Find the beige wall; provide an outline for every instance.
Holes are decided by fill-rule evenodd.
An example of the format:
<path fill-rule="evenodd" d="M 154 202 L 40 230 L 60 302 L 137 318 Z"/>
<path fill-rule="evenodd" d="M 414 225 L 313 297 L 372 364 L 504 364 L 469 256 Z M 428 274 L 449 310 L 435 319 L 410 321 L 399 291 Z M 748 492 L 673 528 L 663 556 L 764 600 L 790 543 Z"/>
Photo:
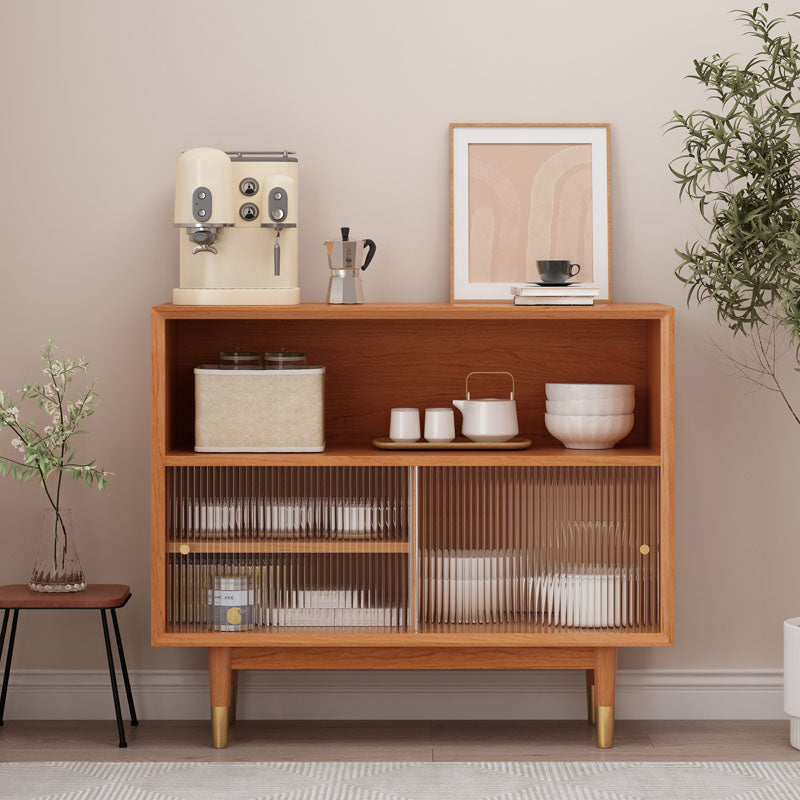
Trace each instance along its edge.
<path fill-rule="evenodd" d="M 344 224 L 378 242 L 378 255 L 365 278 L 370 300 L 444 300 L 448 290 L 448 123 L 452 121 L 609 121 L 612 127 L 614 289 L 616 300 L 653 300 L 677 305 L 677 646 L 670 650 L 629 651 L 621 659 L 626 667 L 732 667 L 779 665 L 781 619 L 800 613 L 796 574 L 800 553 L 797 501 L 799 431 L 772 395 L 749 393 L 710 352 L 708 335 L 720 336 L 711 311 L 686 310 L 681 287 L 673 277 L 673 248 L 695 234 L 692 210 L 680 207 L 665 166 L 678 143 L 660 129 L 673 108 L 687 109 L 700 97 L 684 76 L 694 56 L 743 48 L 726 0 L 511 2 L 408 0 L 402 3 L 166 0 L 4 0 L 0 64 L 3 121 L 0 127 L 0 219 L 2 223 L 0 310 L 0 387 L 16 387 L 36 372 L 39 343 L 53 335 L 69 354 L 84 354 L 100 376 L 104 407 L 92 421 L 91 453 L 117 477 L 102 496 L 77 488 L 71 499 L 80 528 L 80 551 L 90 581 L 130 581 L 135 597 L 122 617 L 133 668 L 201 666 L 202 652 L 149 648 L 148 484 L 149 306 L 168 299 L 177 279 L 177 238 L 170 222 L 175 158 L 181 149 L 194 146 L 297 149 L 300 158 L 302 291 L 305 300 L 323 300 L 327 274 L 321 244 Z M 94 617 L 77 614 L 72 618 L 29 614 L 18 644 L 18 666 L 100 667 L 104 659 Z M 27 580 L 37 536 L 37 488 L 0 481 L 0 583 Z"/>

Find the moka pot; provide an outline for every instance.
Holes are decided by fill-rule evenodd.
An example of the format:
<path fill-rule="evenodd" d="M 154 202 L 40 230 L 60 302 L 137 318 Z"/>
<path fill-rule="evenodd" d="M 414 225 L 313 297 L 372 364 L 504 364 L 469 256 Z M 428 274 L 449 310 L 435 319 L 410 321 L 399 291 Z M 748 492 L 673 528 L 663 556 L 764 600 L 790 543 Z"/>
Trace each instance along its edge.
<path fill-rule="evenodd" d="M 328 304 L 362 304 L 364 300 L 361 272 L 367 269 L 376 251 L 376 244 L 372 239 L 349 240 L 349 227 L 341 227 L 342 239 L 323 242 L 327 252 L 329 267 L 331 272 L 327 298 Z"/>

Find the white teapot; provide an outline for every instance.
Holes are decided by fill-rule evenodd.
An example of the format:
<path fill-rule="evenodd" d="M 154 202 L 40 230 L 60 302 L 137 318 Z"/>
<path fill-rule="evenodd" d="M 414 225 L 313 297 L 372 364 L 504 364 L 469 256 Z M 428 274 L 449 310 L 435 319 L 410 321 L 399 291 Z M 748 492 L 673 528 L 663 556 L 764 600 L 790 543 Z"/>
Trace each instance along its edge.
<path fill-rule="evenodd" d="M 457 399 L 452 401 L 454 406 L 462 413 L 462 434 L 473 442 L 506 442 L 515 437 L 519 432 L 514 395 L 515 387 L 513 375 L 507 372 L 472 372 L 467 375 L 465 388 L 466 400 Z M 507 375 L 511 378 L 512 388 L 509 400 L 492 398 L 472 400 L 469 391 L 469 378 L 477 374 L 490 374 Z"/>

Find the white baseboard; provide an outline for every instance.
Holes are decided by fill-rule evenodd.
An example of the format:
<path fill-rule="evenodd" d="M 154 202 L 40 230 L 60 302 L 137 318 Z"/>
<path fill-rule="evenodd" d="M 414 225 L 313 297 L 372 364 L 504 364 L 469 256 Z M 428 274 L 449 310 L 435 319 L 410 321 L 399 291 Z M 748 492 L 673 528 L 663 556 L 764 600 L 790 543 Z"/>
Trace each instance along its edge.
<path fill-rule="evenodd" d="M 585 713 L 584 679 L 582 671 L 506 672 L 478 672 L 261 671 L 240 673 L 239 719 L 581 719 Z M 616 709 L 619 719 L 784 719 L 782 697 L 783 674 L 781 669 L 745 669 L 741 670 L 622 670 L 618 673 Z M 6 711 L 6 719 L 95 719 L 114 718 L 108 674 L 102 671 L 21 670 L 13 672 Z M 209 715 L 208 678 L 205 671 L 143 670 L 130 673 L 140 719 L 206 719 Z"/>

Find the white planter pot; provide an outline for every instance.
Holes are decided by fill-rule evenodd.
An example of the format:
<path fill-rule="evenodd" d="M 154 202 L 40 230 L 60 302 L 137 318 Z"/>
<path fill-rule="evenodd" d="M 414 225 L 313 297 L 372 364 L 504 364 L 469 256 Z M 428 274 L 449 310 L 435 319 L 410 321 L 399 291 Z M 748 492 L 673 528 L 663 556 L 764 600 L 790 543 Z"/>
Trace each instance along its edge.
<path fill-rule="evenodd" d="M 790 743 L 795 749 L 800 749 L 800 617 L 785 620 L 783 627 L 784 633 L 784 710 L 790 717 Z"/>

